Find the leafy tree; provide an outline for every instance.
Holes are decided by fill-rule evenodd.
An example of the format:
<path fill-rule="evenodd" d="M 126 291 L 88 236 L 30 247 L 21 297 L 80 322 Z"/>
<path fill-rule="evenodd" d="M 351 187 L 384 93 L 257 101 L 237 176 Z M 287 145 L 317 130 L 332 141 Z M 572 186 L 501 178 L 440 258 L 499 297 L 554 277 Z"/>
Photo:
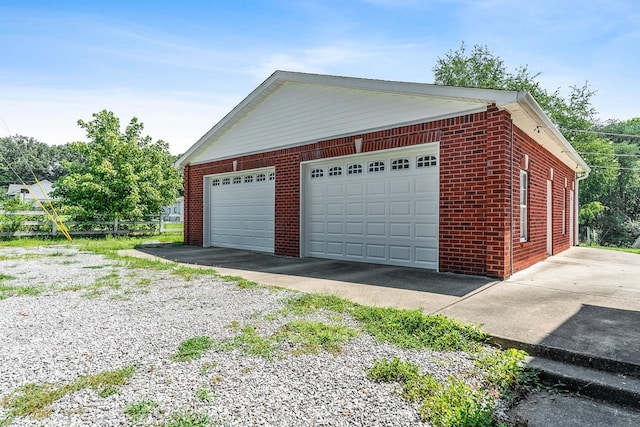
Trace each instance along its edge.
<path fill-rule="evenodd" d="M 181 184 L 180 173 L 172 166 L 172 157 L 168 150 L 168 144 L 160 140 L 153 142 L 149 136 L 142 136 L 143 124 L 134 117 L 122 133 L 119 119 L 110 111 L 104 110 L 93 115 L 93 120 L 88 123 L 79 119 L 78 123 L 86 132 L 89 143 L 77 142 L 72 144 L 73 151 L 83 158 L 84 162 L 66 163 L 69 172 L 56 183 L 54 195 L 60 197 L 65 207 L 71 211 L 77 220 L 111 220 L 115 219 L 138 220 L 149 214 L 159 214 L 163 207 L 174 203 Z"/>
<path fill-rule="evenodd" d="M 34 175 L 39 180 L 47 180 L 54 182 L 66 172 L 62 165 L 62 161 L 81 160 L 70 149 L 70 145 L 50 146 L 33 138 L 20 135 L 6 137 L 0 138 L 0 188 L 6 188 L 9 184 L 18 183 L 22 180 L 28 183 L 34 182 Z M 16 177 L 14 170 L 20 178 Z"/>
<path fill-rule="evenodd" d="M 468 53 L 464 42 L 458 50 L 448 52 L 443 59 L 439 57 L 433 70 L 436 84 L 523 91 L 528 91 L 593 170 L 589 177 L 581 183 L 580 192 L 581 211 L 580 222 L 598 229 L 603 244 L 625 245 L 630 244 L 640 232 L 640 179 L 638 171 L 640 167 L 640 137 L 631 138 L 627 135 L 640 135 L 640 117 L 625 122 L 611 121 L 605 126 L 598 125 L 595 111 L 591 102 L 595 93 L 586 82 L 583 86 L 571 86 L 568 98 L 561 97 L 559 89 L 549 92 L 540 86 L 538 79 L 540 73 L 531 73 L 526 66 L 521 66 L 513 72 L 509 72 L 500 58 L 496 56 L 485 46 L 476 46 Z"/>

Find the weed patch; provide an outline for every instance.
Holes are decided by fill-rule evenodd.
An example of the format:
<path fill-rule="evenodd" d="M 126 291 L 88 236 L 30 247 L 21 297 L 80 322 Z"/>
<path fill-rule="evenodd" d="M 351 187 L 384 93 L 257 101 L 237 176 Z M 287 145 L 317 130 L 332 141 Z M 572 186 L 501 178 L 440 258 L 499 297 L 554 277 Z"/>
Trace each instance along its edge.
<path fill-rule="evenodd" d="M 14 286 L 4 285 L 0 284 L 0 300 L 2 300 L 10 297 L 33 296 L 38 296 L 44 292 L 44 288 L 36 286 Z M 5 279 L 11 279 L 11 276 L 6 276 Z"/>
<path fill-rule="evenodd" d="M 329 295 L 307 294 L 300 294 L 288 300 L 281 312 L 285 314 L 307 315 L 320 310 L 326 310 L 338 313 L 348 313 L 358 322 L 365 331 L 381 342 L 388 342 L 400 347 L 415 349 L 427 348 L 440 351 L 475 351 L 481 343 L 485 342 L 488 336 L 475 325 L 470 325 L 439 315 L 427 315 L 418 310 L 372 307 L 356 304 L 342 298 Z"/>
<path fill-rule="evenodd" d="M 171 356 L 171 360 L 176 361 L 187 361 L 197 359 L 203 356 L 213 345 L 213 341 L 210 337 L 204 336 L 200 336 L 187 339 L 181 343 L 178 348 L 178 352 Z"/>
<path fill-rule="evenodd" d="M 244 326 L 239 334 L 224 342 L 218 343 L 217 348 L 224 350 L 228 350 L 239 349 L 243 354 L 264 357 L 270 360 L 276 354 L 278 349 L 276 343 L 273 338 L 264 338 L 259 335 L 253 326 Z"/>
<path fill-rule="evenodd" d="M 72 382 L 65 385 L 43 384 L 28 384 L 17 389 L 15 393 L 3 399 L 1 403 L 10 410 L 10 416 L 21 417 L 44 418 L 51 413 L 50 405 L 54 402 L 65 396 L 86 388 L 91 388 L 97 391 L 99 397 L 107 397 L 117 392 L 119 387 L 125 384 L 136 371 L 135 367 L 130 366 L 114 371 L 106 371 L 93 375 L 83 376 Z"/>
<path fill-rule="evenodd" d="M 293 354 L 316 354 L 323 350 L 335 355 L 339 354 L 344 344 L 354 337 L 360 332 L 342 325 L 329 325 L 319 322 L 314 322 L 299 320 L 294 320 L 283 326 L 276 336 L 277 341 L 286 340 L 298 345 Z"/>
<path fill-rule="evenodd" d="M 539 384 L 536 371 L 527 366 L 524 360 L 526 353 L 523 351 L 515 349 L 508 349 L 504 351 L 499 351 L 493 354 L 489 353 L 482 354 L 476 361 L 476 365 L 484 370 L 484 380 L 494 386 L 503 397 L 510 401 L 516 400 L 529 392 L 539 388 Z"/>
<path fill-rule="evenodd" d="M 366 371 L 368 377 L 374 381 L 383 382 L 397 382 L 402 384 L 402 395 L 404 399 L 414 402 L 419 402 L 419 412 L 423 421 L 427 421 L 436 427 L 476 427 L 491 426 L 493 422 L 493 409 L 492 402 L 485 399 L 482 392 L 473 390 L 463 382 L 451 377 L 448 380 L 448 384 L 441 384 L 430 375 L 420 373 L 418 366 L 409 362 L 401 361 L 398 357 L 391 360 L 384 359 L 374 362 L 373 366 Z"/>
<path fill-rule="evenodd" d="M 164 427 L 204 427 L 208 426 L 215 425 L 213 421 L 207 414 L 203 413 L 176 413 L 171 416 L 169 420 L 165 422 Z"/>
<path fill-rule="evenodd" d="M 487 339 L 487 335 L 481 331 L 477 326 L 465 324 L 441 315 L 427 315 L 417 310 L 411 310 L 371 307 L 356 305 L 352 311 L 352 315 L 362 326 L 364 330 L 380 341 L 392 343 L 400 347 L 414 349 L 427 348 L 439 351 L 474 351 Z"/>
<path fill-rule="evenodd" d="M 124 413 L 129 417 L 129 421 L 134 425 L 142 424 L 144 421 L 153 411 L 158 405 L 155 401 L 141 401 L 132 404 L 125 408 Z"/>
<path fill-rule="evenodd" d="M 258 283 L 250 281 L 241 277 L 233 276 L 222 276 L 222 279 L 226 281 L 228 283 L 234 284 L 239 287 L 243 289 L 249 289 L 256 288 L 260 286 Z"/>

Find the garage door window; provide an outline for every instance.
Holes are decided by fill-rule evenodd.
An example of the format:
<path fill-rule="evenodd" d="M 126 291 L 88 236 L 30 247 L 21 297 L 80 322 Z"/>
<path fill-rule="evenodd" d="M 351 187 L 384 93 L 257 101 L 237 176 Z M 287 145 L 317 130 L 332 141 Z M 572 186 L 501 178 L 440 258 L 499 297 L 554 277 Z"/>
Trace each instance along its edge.
<path fill-rule="evenodd" d="M 408 169 L 410 168 L 410 164 L 409 159 L 404 158 L 402 159 L 398 159 L 392 160 L 391 167 L 392 170 L 399 170 Z"/>
<path fill-rule="evenodd" d="M 261 182 L 266 181 L 266 175 L 264 174 L 258 174 L 256 177 L 256 182 Z"/>
<path fill-rule="evenodd" d="M 229 185 L 231 182 L 230 178 L 224 178 L 222 181 L 222 185 Z"/>
<path fill-rule="evenodd" d="M 417 167 L 419 168 L 435 166 L 437 165 L 437 160 L 435 156 L 429 155 L 427 156 L 422 156 L 418 157 L 417 162 Z"/>
<path fill-rule="evenodd" d="M 233 178 L 233 184 L 238 184 L 242 183 L 242 178 L 238 176 Z"/>
<path fill-rule="evenodd" d="M 385 163 L 382 161 L 374 161 L 369 163 L 368 171 L 371 172 L 381 172 L 385 170 Z"/>
<path fill-rule="evenodd" d="M 325 170 L 317 168 L 319 169 L 313 169 L 311 172 L 311 178 L 320 178 L 324 176 L 324 171 Z"/>
<path fill-rule="evenodd" d="M 353 164 L 348 166 L 348 175 L 362 174 L 363 173 L 363 169 L 362 165 L 358 164 Z"/>
<path fill-rule="evenodd" d="M 254 179 L 253 175 L 249 175 L 244 177 L 244 182 L 247 183 L 252 183 Z"/>
<path fill-rule="evenodd" d="M 274 181 L 275 179 L 275 173 L 273 172 L 272 171 L 269 175 L 269 181 Z"/>
<path fill-rule="evenodd" d="M 219 186 L 221 182 L 220 183 L 220 179 L 215 179 L 212 181 L 212 185 L 215 186 Z"/>
<path fill-rule="evenodd" d="M 329 176 L 341 176 L 342 174 L 342 167 L 340 166 L 334 166 L 329 169 Z"/>

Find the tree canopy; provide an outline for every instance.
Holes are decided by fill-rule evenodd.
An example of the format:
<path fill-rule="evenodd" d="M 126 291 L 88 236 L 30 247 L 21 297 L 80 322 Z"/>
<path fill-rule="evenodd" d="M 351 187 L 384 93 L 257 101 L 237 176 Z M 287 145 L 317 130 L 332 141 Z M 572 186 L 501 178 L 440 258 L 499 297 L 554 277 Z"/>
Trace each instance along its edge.
<path fill-rule="evenodd" d="M 110 220 L 117 219 L 138 220 L 149 214 L 159 214 L 163 207 L 174 203 L 181 187 L 181 178 L 179 172 L 172 165 L 173 158 L 168 150 L 168 144 L 161 140 L 155 142 L 148 136 L 142 136 L 143 124 L 133 117 L 122 133 L 119 119 L 110 111 L 104 110 L 93 115 L 93 120 L 88 122 L 79 120 L 78 124 L 86 131 L 88 142 L 76 142 L 71 144 L 71 149 L 84 160 L 64 163 L 69 172 L 56 183 L 54 195 L 60 198 L 63 205 L 78 219 L 87 219 Z"/>
<path fill-rule="evenodd" d="M 54 182 L 67 172 L 61 163 L 65 160 L 80 159 L 77 154 L 73 153 L 69 144 L 57 146 L 50 146 L 33 138 L 19 135 L 0 138 L 0 188 L 5 188 L 10 184 L 18 183 L 22 180 L 27 183 L 32 183 L 36 178 L 41 181 L 45 179 Z"/>
<path fill-rule="evenodd" d="M 602 243 L 623 246 L 630 245 L 640 232 L 640 118 L 623 121 L 611 121 L 605 125 L 598 123 L 592 101 L 595 91 L 586 83 L 580 86 L 571 86 L 568 97 L 561 96 L 559 88 L 552 92 L 543 88 L 538 80 L 540 73 L 531 73 L 527 66 L 520 66 L 512 72 L 508 71 L 503 61 L 484 46 L 474 45 L 471 53 L 463 43 L 458 50 L 448 52 L 443 59 L 439 57 L 433 69 L 435 84 L 469 87 L 528 91 L 576 150 L 592 169 L 590 176 L 581 184 L 580 195 L 581 210 L 580 223 L 598 229 Z"/>

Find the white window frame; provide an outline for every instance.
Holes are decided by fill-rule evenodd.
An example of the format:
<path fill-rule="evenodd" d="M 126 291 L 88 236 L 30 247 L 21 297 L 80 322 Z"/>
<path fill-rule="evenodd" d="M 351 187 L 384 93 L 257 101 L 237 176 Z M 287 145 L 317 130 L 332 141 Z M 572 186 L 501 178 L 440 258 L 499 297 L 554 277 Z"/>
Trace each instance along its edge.
<path fill-rule="evenodd" d="M 529 237 L 528 211 L 529 199 L 529 176 L 528 172 L 524 170 L 520 170 L 520 241 L 524 242 L 528 241 Z"/>

